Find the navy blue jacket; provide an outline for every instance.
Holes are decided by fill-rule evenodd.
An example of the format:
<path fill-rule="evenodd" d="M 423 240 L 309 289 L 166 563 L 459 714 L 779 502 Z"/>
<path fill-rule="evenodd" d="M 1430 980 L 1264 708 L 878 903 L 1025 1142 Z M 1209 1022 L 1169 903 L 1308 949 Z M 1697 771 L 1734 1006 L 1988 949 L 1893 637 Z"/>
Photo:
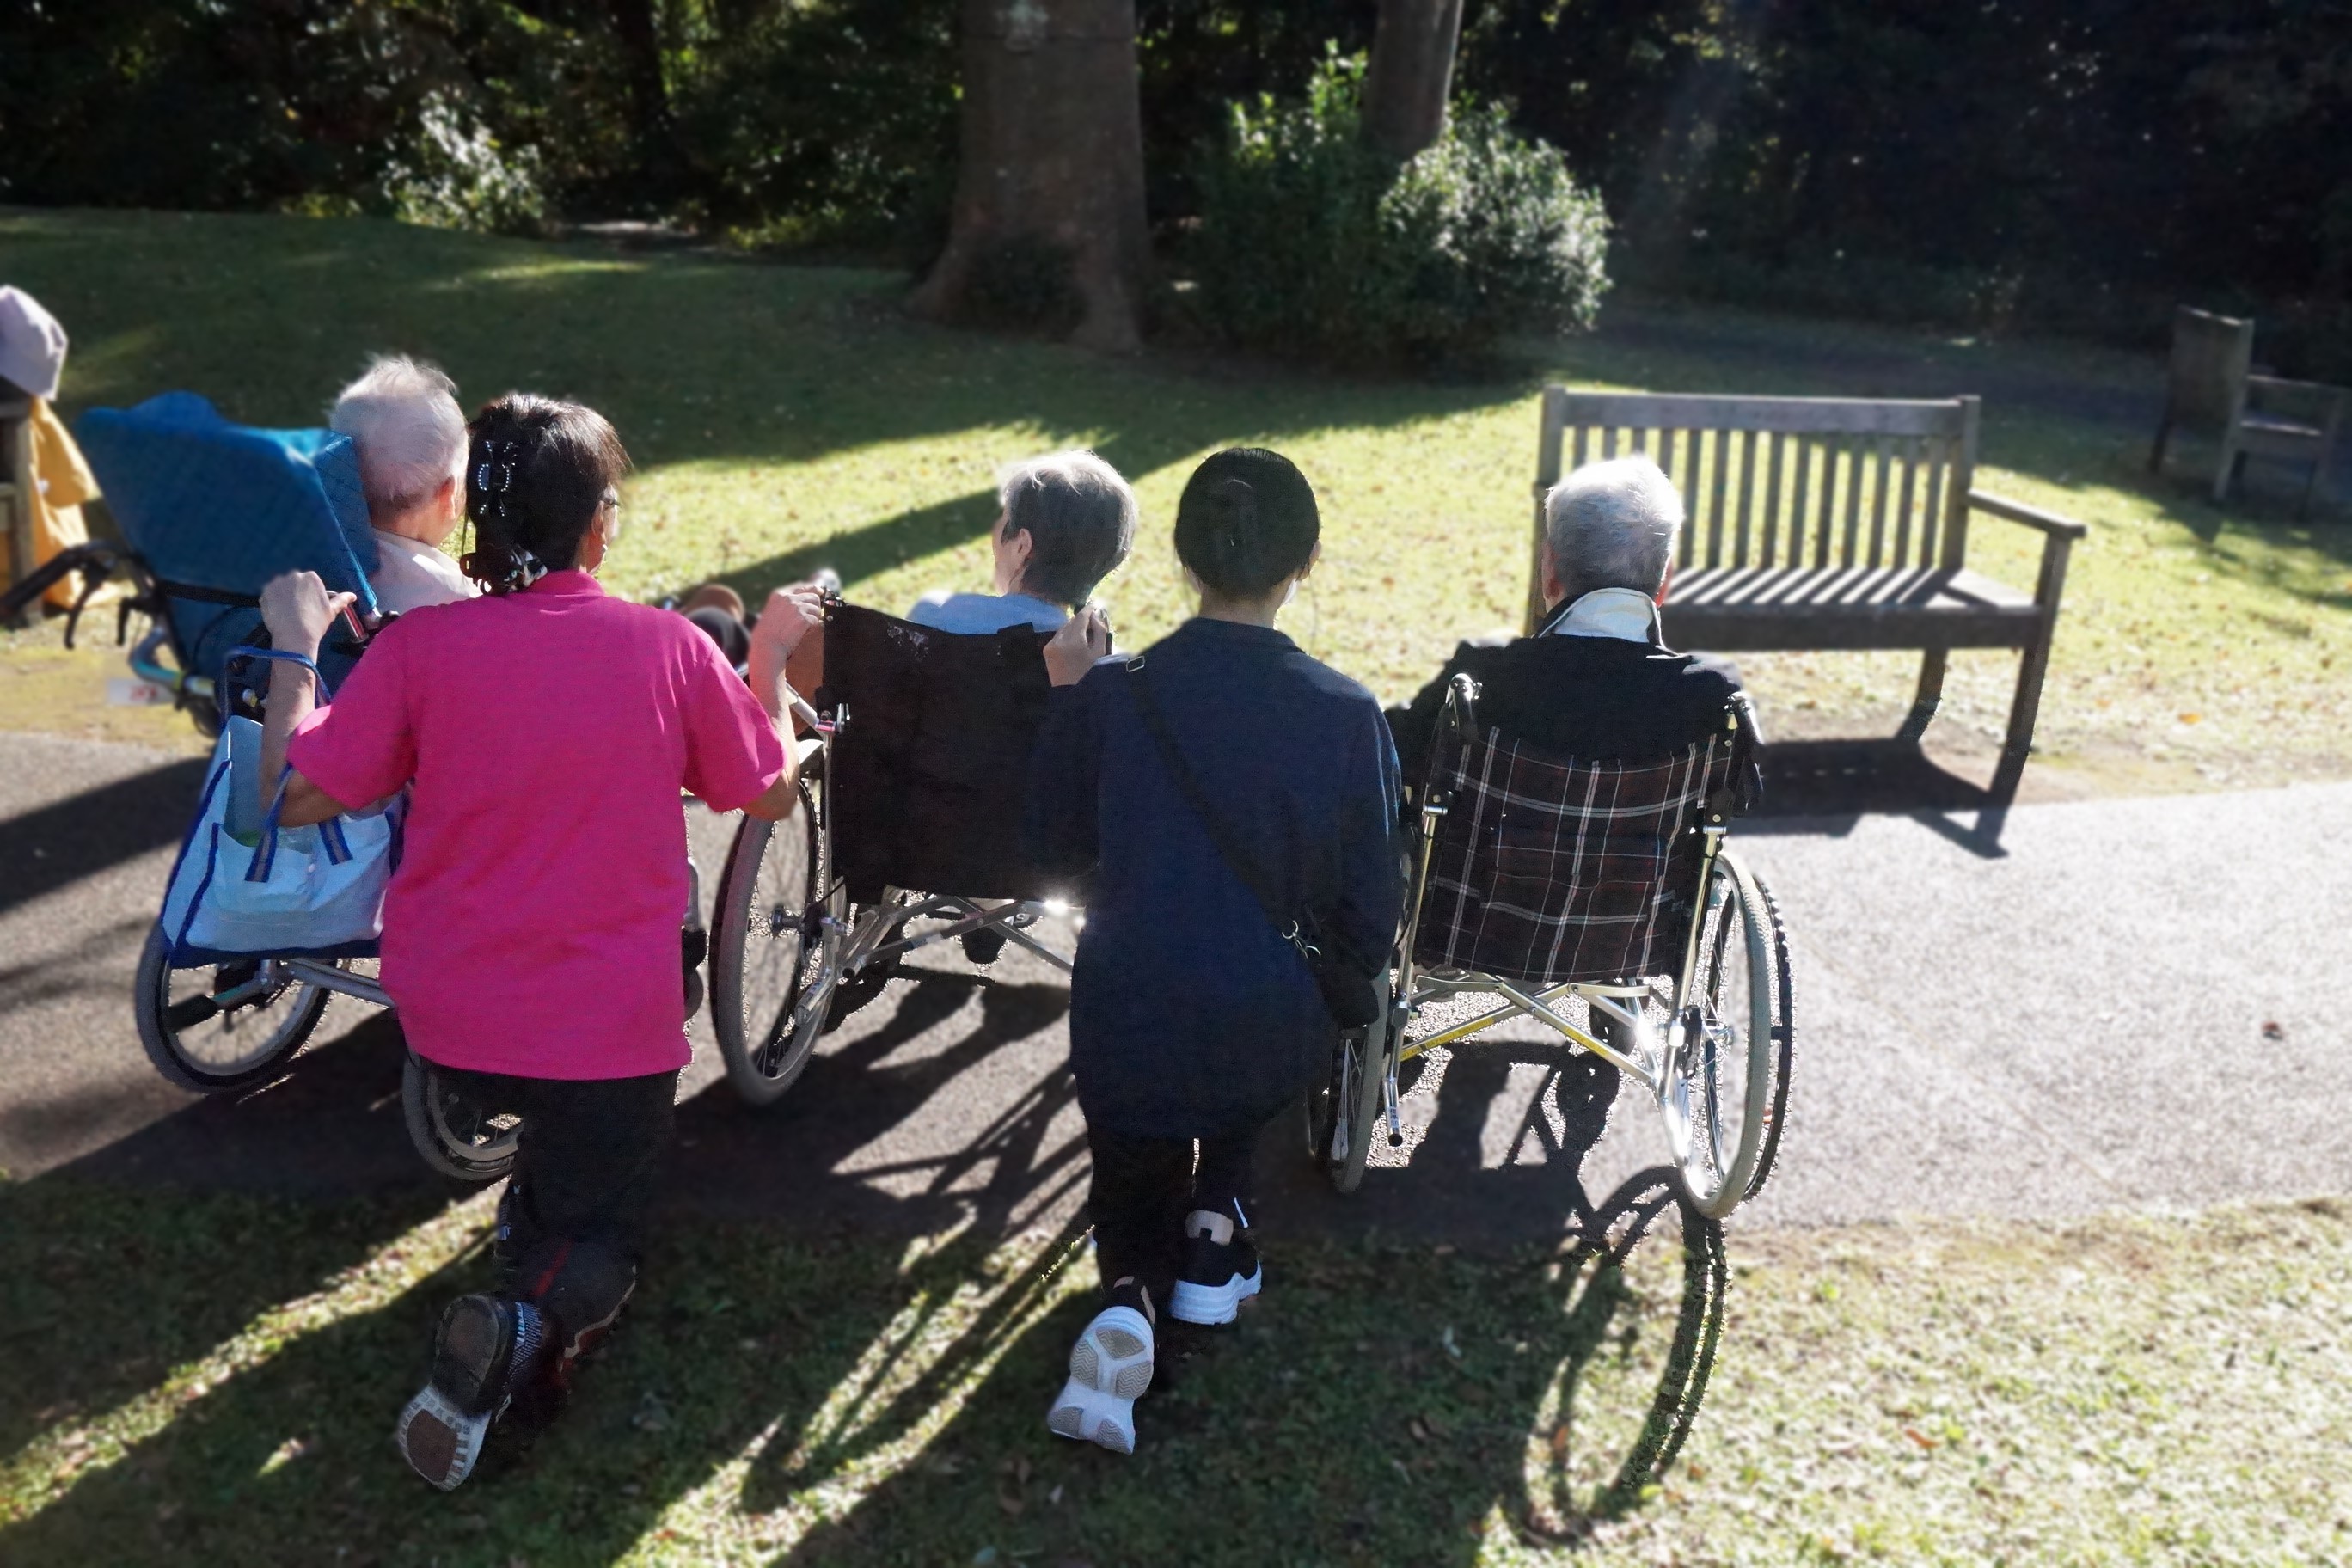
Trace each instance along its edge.
<path fill-rule="evenodd" d="M 1079 1101 L 1091 1123 L 1135 1136 L 1210 1137 L 1267 1121 L 1327 1062 L 1334 1029 L 1307 964 L 1227 865 L 1163 765 L 1159 747 L 1135 708 L 1125 658 L 1102 660 L 1078 684 L 1055 690 L 1031 765 L 1028 850 L 1055 871 L 1076 878 L 1095 868 L 1072 983 L 1070 1037 Z M 1402 896 L 1402 875 L 1393 837 L 1400 779 L 1395 753 L 1380 706 L 1364 689 L 1307 656 L 1275 630 L 1196 617 L 1146 652 L 1143 665 L 1167 726 L 1223 822 L 1289 901 L 1308 908 L 1367 956 L 1390 952 Z"/>

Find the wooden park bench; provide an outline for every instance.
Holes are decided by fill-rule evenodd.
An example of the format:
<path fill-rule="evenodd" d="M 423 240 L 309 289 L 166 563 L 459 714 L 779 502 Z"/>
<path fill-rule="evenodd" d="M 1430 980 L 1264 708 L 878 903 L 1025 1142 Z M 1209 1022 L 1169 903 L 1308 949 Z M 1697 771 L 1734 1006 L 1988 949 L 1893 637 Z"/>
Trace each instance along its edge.
<path fill-rule="evenodd" d="M 1924 655 L 1915 703 L 1898 738 L 1916 743 L 1937 710 L 1952 648 L 2018 648 L 2021 663 L 2005 741 L 1989 795 L 2000 806 L 2013 799 L 2030 749 L 2072 544 L 2087 531 L 2083 524 L 1973 488 L 1980 415 L 1978 397 L 1925 401 L 1583 394 L 1546 387 L 1535 493 L 1537 547 L 1541 548 L 1544 497 L 1563 467 L 1630 453 L 1648 453 L 1677 483 L 1689 511 L 1662 622 L 1670 647 L 1711 651 L 1918 649 Z M 1966 567 L 1967 532 L 1974 511 L 2023 524 L 2044 536 L 2038 582 L 2031 596 Z M 1529 607 L 1530 626 L 1541 611 L 1539 570 Z"/>

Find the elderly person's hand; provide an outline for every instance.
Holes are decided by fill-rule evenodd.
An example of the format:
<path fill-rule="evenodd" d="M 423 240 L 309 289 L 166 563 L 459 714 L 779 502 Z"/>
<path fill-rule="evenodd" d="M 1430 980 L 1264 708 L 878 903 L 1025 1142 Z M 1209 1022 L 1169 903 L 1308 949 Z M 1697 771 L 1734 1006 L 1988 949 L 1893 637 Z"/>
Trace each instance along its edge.
<path fill-rule="evenodd" d="M 355 603 L 354 594 L 328 591 L 316 573 L 298 571 L 278 575 L 266 583 L 258 597 L 261 613 L 274 648 L 313 658 L 335 619 Z"/>
<path fill-rule="evenodd" d="M 753 649 L 764 648 L 778 659 L 789 657 L 811 629 L 822 626 L 824 613 L 822 589 L 812 582 L 772 590 L 750 634 Z"/>
<path fill-rule="evenodd" d="M 1051 683 L 1057 687 L 1074 685 L 1083 679 L 1095 662 L 1110 652 L 1111 635 L 1108 616 L 1097 605 L 1088 605 L 1071 617 L 1047 642 L 1043 653 Z"/>

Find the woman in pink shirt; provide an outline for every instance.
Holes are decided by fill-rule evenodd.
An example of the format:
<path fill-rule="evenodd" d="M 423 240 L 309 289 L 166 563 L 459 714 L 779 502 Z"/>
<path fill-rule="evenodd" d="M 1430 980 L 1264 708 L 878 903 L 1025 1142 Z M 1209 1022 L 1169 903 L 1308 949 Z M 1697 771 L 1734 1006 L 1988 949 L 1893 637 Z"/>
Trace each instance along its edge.
<path fill-rule="evenodd" d="M 381 972 L 412 1049 L 524 1119 L 521 1141 L 497 1226 L 494 1289 L 452 1302 L 438 1327 L 430 1381 L 402 1413 L 396 1436 L 414 1468 L 446 1490 L 469 1474 L 490 1422 L 509 1405 L 541 1419 L 557 1406 L 575 1361 L 603 1337 L 635 1286 L 639 1226 L 670 1131 L 677 1073 L 688 1062 L 677 942 L 688 881 L 681 788 L 717 808 L 782 819 L 797 800 L 782 664 L 821 607 L 814 593 L 780 592 L 760 620 L 747 686 L 688 620 L 606 595 L 593 576 L 619 531 L 617 484 L 627 458 L 609 422 L 581 405 L 513 393 L 487 405 L 471 423 L 467 504 L 478 543 L 463 566 L 486 590 L 480 598 L 415 609 L 379 634 L 330 706 L 314 708 L 309 671 L 280 660 L 272 676 L 264 744 L 264 790 L 287 770 L 283 822 L 300 825 L 411 789 L 402 858 L 386 896 Z M 345 600 L 303 572 L 268 584 L 261 603 L 275 647 L 310 657 Z"/>

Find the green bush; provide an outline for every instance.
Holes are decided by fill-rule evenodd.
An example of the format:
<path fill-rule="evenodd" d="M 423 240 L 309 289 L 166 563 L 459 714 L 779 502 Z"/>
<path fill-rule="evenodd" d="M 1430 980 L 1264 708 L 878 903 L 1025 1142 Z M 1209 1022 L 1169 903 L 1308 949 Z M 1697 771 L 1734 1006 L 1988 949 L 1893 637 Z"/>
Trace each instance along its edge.
<path fill-rule="evenodd" d="M 1471 105 L 1456 110 L 1441 141 L 1401 166 L 1369 145 L 1360 132 L 1362 61 L 1332 58 L 1317 72 L 1303 100 L 1235 105 L 1226 142 L 1201 173 L 1202 214 L 1189 244 L 1199 324 L 1232 345 L 1284 357 L 1339 365 L 1423 364 L 1487 359 L 1507 336 L 1551 333 L 1590 326 L 1603 291 L 1607 221 L 1598 197 L 1576 184 L 1558 151 L 1512 133 L 1499 107 Z"/>

